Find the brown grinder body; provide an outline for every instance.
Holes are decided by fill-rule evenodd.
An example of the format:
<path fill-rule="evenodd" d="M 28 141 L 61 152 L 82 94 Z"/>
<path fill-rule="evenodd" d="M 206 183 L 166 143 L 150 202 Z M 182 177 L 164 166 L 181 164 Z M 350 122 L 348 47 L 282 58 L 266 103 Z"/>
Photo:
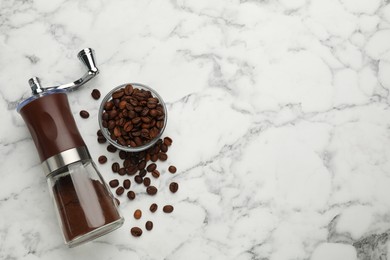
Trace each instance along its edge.
<path fill-rule="evenodd" d="M 20 113 L 25 121 L 30 132 L 38 152 L 41 162 L 43 162 L 49 158 L 67 150 L 74 148 L 86 146 L 79 132 L 69 106 L 68 98 L 66 93 L 53 93 L 34 100 L 24 106 L 20 111 Z"/>

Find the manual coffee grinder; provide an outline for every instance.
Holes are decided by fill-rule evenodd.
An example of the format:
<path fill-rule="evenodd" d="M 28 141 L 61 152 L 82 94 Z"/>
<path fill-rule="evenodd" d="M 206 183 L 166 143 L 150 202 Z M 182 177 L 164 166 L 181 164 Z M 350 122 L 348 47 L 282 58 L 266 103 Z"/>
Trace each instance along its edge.
<path fill-rule="evenodd" d="M 88 70 L 84 76 L 74 82 L 58 86 L 44 88 L 37 77 L 32 78 L 28 81 L 32 91 L 32 96 L 20 102 L 17 109 L 23 118 L 30 132 L 39 155 L 42 166 L 48 182 L 49 187 L 55 206 L 57 215 L 65 243 L 71 247 L 87 242 L 112 231 L 120 227 L 124 220 L 118 211 L 117 204 L 107 185 L 98 171 L 79 132 L 69 106 L 67 92 L 74 91 L 97 75 L 99 71 L 95 63 L 94 50 L 87 48 L 78 53 L 78 57 Z"/>

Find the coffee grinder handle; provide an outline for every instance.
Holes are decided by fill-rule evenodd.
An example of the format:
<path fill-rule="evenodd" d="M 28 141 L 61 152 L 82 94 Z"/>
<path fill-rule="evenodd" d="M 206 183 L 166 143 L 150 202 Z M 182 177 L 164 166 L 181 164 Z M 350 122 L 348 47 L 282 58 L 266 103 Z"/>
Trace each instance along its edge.
<path fill-rule="evenodd" d="M 38 77 L 34 77 L 28 80 L 33 95 L 39 94 L 46 91 L 56 89 L 62 89 L 68 92 L 74 91 L 93 78 L 99 73 L 99 71 L 96 65 L 95 54 L 94 50 L 90 48 L 85 48 L 79 52 L 77 56 L 82 63 L 84 64 L 88 71 L 80 78 L 75 81 L 57 86 L 43 88 Z"/>

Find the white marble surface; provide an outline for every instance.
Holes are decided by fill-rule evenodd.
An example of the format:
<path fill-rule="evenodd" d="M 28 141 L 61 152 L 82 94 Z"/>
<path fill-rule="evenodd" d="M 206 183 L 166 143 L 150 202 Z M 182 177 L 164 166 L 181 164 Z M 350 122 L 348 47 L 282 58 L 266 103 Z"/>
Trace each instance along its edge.
<path fill-rule="evenodd" d="M 383 0 L 257 0 L 228 1 L 224 0 L 116 1 L 11 0 L 0 2 L 0 117 L 2 121 L 0 129 L 0 259 L 252 259 L 271 260 L 304 259 L 320 260 L 339 259 L 382 260 L 390 258 L 389 236 L 390 232 L 390 114 L 389 109 L 390 67 L 390 4 Z M 85 46 L 95 48 L 101 74 L 82 89 L 69 95 L 71 106 L 81 132 L 95 159 L 106 150 L 95 141 L 98 103 L 90 98 L 91 89 L 98 88 L 105 94 L 113 87 L 125 82 L 140 82 L 157 89 L 166 101 L 169 109 L 169 120 L 166 134 L 174 139 L 169 161 L 178 167 L 178 175 L 161 177 L 158 185 L 163 187 L 155 199 L 141 194 L 133 204 L 122 199 L 122 211 L 126 218 L 125 226 L 111 234 L 78 248 L 68 249 L 63 245 L 46 184 L 32 140 L 22 119 L 15 111 L 16 103 L 29 94 L 28 79 L 38 75 L 45 86 L 71 81 L 84 72 L 74 55 Z M 173 203 L 175 210 L 171 215 L 145 213 L 144 218 L 138 222 L 131 217 L 135 208 L 146 210 L 152 201 Z M 138 239 L 131 237 L 129 229 L 147 219 L 154 220 L 155 228 Z M 180 191 L 173 196 L 165 187 L 171 179 L 180 183 Z M 78 115 L 80 108 L 91 111 L 91 119 L 83 120 Z M 112 173 L 107 165 L 100 168 L 106 180 L 111 179 Z"/>

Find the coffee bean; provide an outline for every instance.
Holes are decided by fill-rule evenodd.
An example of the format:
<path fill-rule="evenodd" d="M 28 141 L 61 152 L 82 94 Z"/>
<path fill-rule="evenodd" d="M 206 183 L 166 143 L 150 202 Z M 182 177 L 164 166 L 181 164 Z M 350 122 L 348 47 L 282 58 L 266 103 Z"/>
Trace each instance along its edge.
<path fill-rule="evenodd" d="M 98 100 L 101 96 L 101 94 L 99 90 L 97 89 L 93 89 L 91 93 L 91 96 L 96 100 Z"/>
<path fill-rule="evenodd" d="M 125 179 L 123 182 L 123 186 L 125 189 L 129 189 L 131 185 L 131 181 L 129 179 Z"/>
<path fill-rule="evenodd" d="M 142 216 L 142 211 L 138 209 L 136 211 L 135 209 L 134 216 L 135 219 L 140 219 Z"/>
<path fill-rule="evenodd" d="M 147 230 L 149 231 L 153 229 L 153 222 L 151 221 L 147 221 L 145 224 L 146 231 Z"/>
<path fill-rule="evenodd" d="M 98 143 L 105 143 L 107 141 L 105 137 L 103 136 L 98 136 L 97 139 Z"/>
<path fill-rule="evenodd" d="M 126 168 L 128 168 L 132 166 L 132 164 L 130 160 L 131 159 L 125 159 L 123 163 L 123 166 Z"/>
<path fill-rule="evenodd" d="M 141 169 L 143 170 L 140 170 L 139 175 L 139 176 L 143 177 L 142 178 L 146 176 L 147 172 L 145 169 Z"/>
<path fill-rule="evenodd" d="M 142 234 L 142 229 L 141 229 L 138 227 L 134 227 L 132 228 L 131 229 L 131 234 L 135 237 L 140 237 Z"/>
<path fill-rule="evenodd" d="M 127 168 L 127 174 L 131 176 L 135 174 L 138 170 L 137 166 L 131 166 Z"/>
<path fill-rule="evenodd" d="M 107 111 L 109 111 L 113 109 L 114 105 L 115 104 L 111 101 L 109 101 L 104 104 L 104 109 Z"/>
<path fill-rule="evenodd" d="M 113 188 L 117 187 L 119 185 L 119 181 L 116 179 L 114 179 L 110 181 L 109 184 L 110 187 Z"/>
<path fill-rule="evenodd" d="M 165 153 L 164 152 L 160 152 L 158 155 L 158 158 L 162 161 L 166 161 L 168 159 L 168 155 Z"/>
<path fill-rule="evenodd" d="M 117 150 L 117 148 L 111 144 L 110 143 L 107 147 L 107 151 L 113 153 L 115 153 Z"/>
<path fill-rule="evenodd" d="M 173 182 L 171 184 L 170 182 L 169 188 L 172 193 L 176 193 L 179 187 L 178 184 L 179 183 Z"/>
<path fill-rule="evenodd" d="M 119 104 L 118 106 L 120 110 L 121 108 L 122 110 L 126 108 L 126 106 L 127 102 L 124 100 L 122 100 Z"/>
<path fill-rule="evenodd" d="M 88 118 L 89 118 L 89 113 L 85 110 L 81 110 L 79 114 L 80 114 L 81 117 L 85 119 Z"/>
<path fill-rule="evenodd" d="M 124 192 L 124 188 L 120 186 L 120 188 L 119 186 L 116 190 L 116 194 L 118 195 L 122 195 Z"/>
<path fill-rule="evenodd" d="M 154 118 L 155 117 L 159 114 L 158 113 L 156 109 L 152 109 L 149 111 L 149 115 Z"/>
<path fill-rule="evenodd" d="M 165 205 L 163 208 L 163 212 L 168 213 L 169 213 L 173 212 L 174 208 L 172 205 Z"/>
<path fill-rule="evenodd" d="M 150 186 L 151 181 L 149 177 L 145 177 L 143 180 L 144 187 L 145 186 L 147 187 Z"/>
<path fill-rule="evenodd" d="M 135 142 L 137 146 L 141 146 L 142 144 L 142 139 L 138 136 L 137 135 L 134 139 Z"/>
<path fill-rule="evenodd" d="M 120 204 L 120 203 L 119 199 L 115 198 L 115 200 L 117 204 L 118 207 Z"/>
<path fill-rule="evenodd" d="M 139 184 L 141 184 L 143 182 L 143 178 L 141 176 L 137 175 L 134 177 L 134 181 Z"/>
<path fill-rule="evenodd" d="M 131 200 L 134 200 L 136 196 L 137 195 L 133 192 L 135 191 L 130 191 L 127 193 L 127 197 Z"/>
<path fill-rule="evenodd" d="M 147 161 L 143 160 L 139 162 L 141 163 L 138 164 L 138 169 L 140 170 L 145 168 L 146 166 L 146 162 Z"/>
<path fill-rule="evenodd" d="M 124 95 L 124 91 L 121 89 L 117 91 L 112 94 L 112 98 L 114 99 L 118 99 L 122 97 Z"/>
<path fill-rule="evenodd" d="M 158 205 L 156 203 L 152 203 L 154 204 L 151 204 L 150 208 L 149 208 L 152 213 L 153 213 L 158 209 Z"/>
<path fill-rule="evenodd" d="M 126 86 L 124 90 L 125 95 L 129 95 L 128 96 L 132 94 L 133 92 L 133 86 L 130 84 L 126 85 Z"/>
<path fill-rule="evenodd" d="M 116 162 L 112 164 L 112 168 L 111 166 L 113 172 L 118 172 L 120 168 L 120 167 L 119 163 Z"/>
<path fill-rule="evenodd" d="M 149 173 L 150 172 L 154 171 L 157 167 L 158 166 L 154 163 L 153 163 L 149 165 L 148 165 L 146 169 Z"/>
<path fill-rule="evenodd" d="M 127 153 L 126 152 L 121 150 L 120 152 L 119 150 L 119 156 L 122 160 L 126 159 L 127 155 Z"/>
<path fill-rule="evenodd" d="M 151 161 L 154 162 L 156 162 L 158 159 L 158 155 L 157 154 L 153 154 L 151 157 Z"/>
<path fill-rule="evenodd" d="M 107 162 L 107 157 L 103 155 L 102 155 L 98 157 L 98 162 L 101 164 L 103 164 Z"/>
<path fill-rule="evenodd" d="M 157 170 L 155 170 L 151 173 L 154 178 L 159 178 L 160 176 L 160 172 Z"/>
<path fill-rule="evenodd" d="M 164 144 L 168 146 L 170 146 L 172 143 L 172 139 L 169 137 L 165 137 L 164 140 Z"/>
<path fill-rule="evenodd" d="M 125 123 L 123 127 L 123 129 L 125 132 L 129 132 L 133 129 L 133 125 L 131 121 L 129 121 Z"/>
<path fill-rule="evenodd" d="M 119 127 L 115 127 L 114 130 L 114 134 L 116 137 L 120 137 L 121 136 L 121 132 Z"/>
<path fill-rule="evenodd" d="M 162 129 L 164 125 L 164 122 L 162 121 L 158 121 L 156 122 L 156 126 L 158 129 Z"/>
<path fill-rule="evenodd" d="M 165 153 L 168 151 L 168 146 L 164 144 L 162 144 L 161 147 L 161 151 Z"/>
<path fill-rule="evenodd" d="M 97 132 L 97 136 L 103 136 L 102 130 L 100 128 Z"/>
<path fill-rule="evenodd" d="M 174 172 L 175 174 L 177 170 L 175 166 L 169 166 L 168 171 L 173 174 Z"/>
<path fill-rule="evenodd" d="M 110 130 L 113 130 L 115 127 L 115 121 L 114 120 L 110 120 L 109 122 L 108 120 L 108 127 L 106 127 Z M 115 137 L 114 133 L 111 133 L 111 137 L 112 139 L 114 135 Z"/>
<path fill-rule="evenodd" d="M 118 171 L 118 173 L 119 175 L 124 176 L 126 173 L 126 169 L 124 168 L 120 168 Z"/>
<path fill-rule="evenodd" d="M 157 192 L 158 191 L 156 187 L 154 186 L 149 186 L 148 188 L 147 186 L 146 192 L 150 195 L 155 195 Z"/>

